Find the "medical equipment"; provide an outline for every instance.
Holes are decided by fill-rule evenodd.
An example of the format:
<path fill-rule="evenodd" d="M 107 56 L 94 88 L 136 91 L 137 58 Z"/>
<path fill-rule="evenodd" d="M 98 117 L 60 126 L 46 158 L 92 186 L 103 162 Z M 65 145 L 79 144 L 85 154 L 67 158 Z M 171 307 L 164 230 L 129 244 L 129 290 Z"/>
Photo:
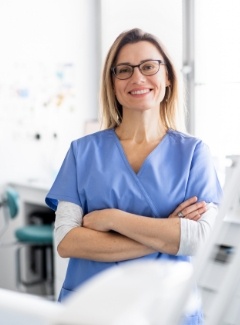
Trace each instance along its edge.
<path fill-rule="evenodd" d="M 227 176 L 224 191 L 224 195 L 214 230 L 206 245 L 204 245 L 198 255 L 194 267 L 194 273 L 202 293 L 203 307 L 206 321 L 206 325 L 240 325 L 240 231 L 240 160 L 234 157 L 232 165 L 227 168 Z"/>
<path fill-rule="evenodd" d="M 0 200 L 0 205 L 3 209 L 3 214 L 0 216 L 3 217 L 0 228 L 0 248 L 8 247 L 12 245 L 16 248 L 16 285 L 18 289 L 28 293 L 28 289 L 37 285 L 42 285 L 42 293 L 47 296 L 52 297 L 54 293 L 53 268 L 53 226 L 50 224 L 27 224 L 17 227 L 14 233 L 14 238 L 11 242 L 7 241 L 3 237 L 8 228 L 10 222 L 18 216 L 19 208 L 19 197 L 17 191 L 12 187 L 7 186 L 4 191 Z M 31 219 L 44 216 L 48 217 L 48 213 L 39 211 L 34 213 Z M 27 266 L 32 269 L 30 280 L 28 274 L 30 273 Z"/>
<path fill-rule="evenodd" d="M 0 202 L 0 208 L 3 208 L 4 212 L 3 215 L 4 221 L 3 219 L 2 225 L 0 231 L 0 239 L 8 228 L 8 224 L 10 219 L 14 219 L 17 216 L 19 208 L 18 205 L 18 197 L 17 193 L 13 189 L 9 188 L 1 195 Z"/>
<path fill-rule="evenodd" d="M 51 318 L 56 316 L 58 312 L 62 312 L 64 307 L 58 304 L 51 302 L 40 297 L 35 295 L 16 292 L 4 289 L 0 289 L 0 324 L 3 325 L 51 325 Z"/>

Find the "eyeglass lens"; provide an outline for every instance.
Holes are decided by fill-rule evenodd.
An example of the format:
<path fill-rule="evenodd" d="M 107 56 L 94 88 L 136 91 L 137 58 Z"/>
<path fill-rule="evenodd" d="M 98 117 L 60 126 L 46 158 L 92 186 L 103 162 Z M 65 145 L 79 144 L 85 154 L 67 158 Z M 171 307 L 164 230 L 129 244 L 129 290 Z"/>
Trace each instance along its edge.
<path fill-rule="evenodd" d="M 133 66 L 125 64 L 121 64 L 117 66 L 113 69 L 115 76 L 120 79 L 127 79 L 131 77 L 133 73 L 135 67 L 138 67 L 142 74 L 148 76 L 156 74 L 159 70 L 161 61 L 157 60 L 150 60 L 152 61 L 147 61 L 140 64 L 141 65 Z"/>

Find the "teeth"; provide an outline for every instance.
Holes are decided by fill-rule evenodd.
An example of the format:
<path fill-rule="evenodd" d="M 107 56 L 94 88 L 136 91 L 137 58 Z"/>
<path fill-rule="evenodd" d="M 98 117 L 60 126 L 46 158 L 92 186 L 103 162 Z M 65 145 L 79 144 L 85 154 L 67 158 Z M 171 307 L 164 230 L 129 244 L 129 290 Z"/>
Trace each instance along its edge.
<path fill-rule="evenodd" d="M 143 94 L 149 92 L 149 89 L 142 89 L 144 90 L 140 90 L 132 91 L 131 94 Z"/>

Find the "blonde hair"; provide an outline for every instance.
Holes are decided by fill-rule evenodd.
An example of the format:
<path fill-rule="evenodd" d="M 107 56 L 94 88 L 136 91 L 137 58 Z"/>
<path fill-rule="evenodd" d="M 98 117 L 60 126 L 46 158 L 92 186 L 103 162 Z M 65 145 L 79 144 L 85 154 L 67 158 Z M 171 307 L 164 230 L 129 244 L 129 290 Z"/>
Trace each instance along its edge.
<path fill-rule="evenodd" d="M 164 126 L 168 129 L 170 129 L 185 131 L 185 116 L 184 107 L 181 101 L 179 90 L 179 78 L 173 63 L 165 48 L 157 38 L 153 35 L 145 32 L 140 29 L 136 28 L 121 33 L 116 39 L 112 45 L 106 57 L 105 63 L 103 68 L 101 84 L 100 95 L 101 119 L 103 128 L 114 128 L 121 124 L 122 118 L 122 107 L 115 95 L 113 83 L 113 77 L 111 69 L 116 63 L 120 50 L 127 44 L 133 44 L 142 41 L 146 41 L 152 43 L 160 52 L 165 62 L 170 83 L 170 87 L 166 87 L 166 92 L 160 107 L 160 117 Z"/>

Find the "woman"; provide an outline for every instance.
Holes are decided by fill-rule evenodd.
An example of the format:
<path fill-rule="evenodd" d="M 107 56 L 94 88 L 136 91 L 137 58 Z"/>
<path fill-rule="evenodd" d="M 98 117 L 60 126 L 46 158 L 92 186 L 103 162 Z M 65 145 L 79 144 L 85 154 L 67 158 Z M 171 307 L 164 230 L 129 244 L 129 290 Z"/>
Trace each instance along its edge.
<path fill-rule="evenodd" d="M 208 147 L 200 140 L 179 131 L 184 119 L 179 102 L 178 78 L 172 62 L 165 49 L 155 37 L 138 29 L 134 29 L 123 33 L 116 39 L 108 53 L 103 71 L 101 96 L 103 117 L 105 129 L 72 142 L 71 146 L 55 181 L 46 198 L 46 203 L 56 211 L 55 235 L 59 254 L 63 257 L 70 257 L 66 278 L 60 296 L 60 301 L 77 287 L 99 272 L 124 261 L 136 259 L 172 259 L 178 261 L 188 261 L 208 234 L 214 222 L 217 211 L 216 206 L 220 202 L 221 190 Z M 198 312 L 191 316 L 191 324 L 200 324 L 200 316 Z"/>

